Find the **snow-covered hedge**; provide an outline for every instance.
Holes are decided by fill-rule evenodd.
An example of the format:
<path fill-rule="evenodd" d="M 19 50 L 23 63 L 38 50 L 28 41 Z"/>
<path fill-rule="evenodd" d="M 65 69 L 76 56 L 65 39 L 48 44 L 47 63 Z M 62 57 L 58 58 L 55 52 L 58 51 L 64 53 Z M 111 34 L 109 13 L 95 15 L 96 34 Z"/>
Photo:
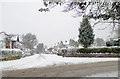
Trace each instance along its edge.
<path fill-rule="evenodd" d="M 93 48 L 91 49 L 84 48 L 76 50 L 76 52 L 83 53 L 120 53 L 120 48 Z"/>
<path fill-rule="evenodd" d="M 2 59 L 6 59 L 17 58 L 15 57 L 19 58 L 22 57 L 23 52 L 19 49 L 1 49 L 0 51 L 0 55 L 3 57 L 0 57 L 1 61 Z"/>
<path fill-rule="evenodd" d="M 58 55 L 70 57 L 116 57 L 120 56 L 120 48 L 116 47 L 114 48 L 84 48 L 76 49 L 72 50 L 72 48 L 70 51 L 66 49 L 65 48 L 66 52 L 64 52 L 58 53 Z M 63 51 L 63 50 L 62 49 L 62 51 Z"/>

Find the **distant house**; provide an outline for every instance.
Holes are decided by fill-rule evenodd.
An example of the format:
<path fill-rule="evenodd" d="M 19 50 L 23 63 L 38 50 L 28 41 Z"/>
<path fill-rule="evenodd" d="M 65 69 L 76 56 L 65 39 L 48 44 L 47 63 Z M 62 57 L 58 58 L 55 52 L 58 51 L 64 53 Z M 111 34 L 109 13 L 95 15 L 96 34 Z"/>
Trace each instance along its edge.
<path fill-rule="evenodd" d="M 55 52 L 57 52 L 61 49 L 67 49 L 73 47 L 69 45 L 69 41 L 63 41 L 62 43 L 62 41 L 59 43 L 54 45 L 53 50 Z"/>
<path fill-rule="evenodd" d="M 17 48 L 16 43 L 19 42 L 19 36 L 10 34 L 6 34 L 5 32 L 0 32 L 0 48 L 7 49 L 13 49 Z"/>
<path fill-rule="evenodd" d="M 61 42 L 55 45 L 54 44 L 54 48 L 66 48 L 70 47 L 69 42 L 70 41 L 66 41 L 62 42 L 61 40 Z"/>

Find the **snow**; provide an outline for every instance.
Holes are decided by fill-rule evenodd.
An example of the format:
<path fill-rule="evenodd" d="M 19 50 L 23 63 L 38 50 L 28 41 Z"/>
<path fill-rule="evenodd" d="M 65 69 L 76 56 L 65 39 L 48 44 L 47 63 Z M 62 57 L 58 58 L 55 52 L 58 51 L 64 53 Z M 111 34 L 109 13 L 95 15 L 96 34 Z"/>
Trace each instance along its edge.
<path fill-rule="evenodd" d="M 2 51 L 22 51 L 19 49 L 0 49 Z"/>
<path fill-rule="evenodd" d="M 113 72 L 101 73 L 88 76 L 86 77 L 118 77 L 118 71 L 111 71 Z"/>
<path fill-rule="evenodd" d="M 25 53 L 20 49 L 0 49 L 0 51 L 16 51 L 16 53 L 19 52 L 17 53 L 22 52 L 23 55 Z"/>
<path fill-rule="evenodd" d="M 2 64 L 0 62 L 0 79 L 2 79 L 2 70 L 1 67 L 2 69 Z"/>
<path fill-rule="evenodd" d="M 0 62 L 1 65 L 2 63 L 2 69 L 3 71 L 8 70 L 24 69 L 29 68 L 37 68 L 41 67 L 54 66 L 64 65 L 73 64 L 78 64 L 89 63 L 94 62 L 109 61 L 118 61 L 118 58 L 84 58 L 80 57 L 82 58 L 78 57 L 80 58 L 74 57 L 64 57 L 51 54 L 44 54 L 38 55 L 40 54 L 35 54 L 35 55 L 23 58 L 17 60 L 5 61 Z"/>
<path fill-rule="evenodd" d="M 17 40 L 17 37 L 19 36 L 14 36 L 10 39 L 13 40 Z"/>
<path fill-rule="evenodd" d="M 109 46 L 111 47 L 103 46 L 93 46 L 88 48 L 94 48 L 92 49 L 97 48 L 120 48 L 120 46 Z"/>

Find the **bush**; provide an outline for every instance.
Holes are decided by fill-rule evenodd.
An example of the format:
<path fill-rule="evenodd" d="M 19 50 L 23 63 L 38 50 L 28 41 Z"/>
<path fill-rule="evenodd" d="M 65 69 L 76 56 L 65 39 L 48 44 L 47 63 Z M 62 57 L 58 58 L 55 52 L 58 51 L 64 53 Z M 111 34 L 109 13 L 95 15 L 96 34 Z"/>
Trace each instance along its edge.
<path fill-rule="evenodd" d="M 109 46 L 107 47 L 112 46 L 120 46 L 120 39 L 116 40 L 114 40 L 108 41 L 106 42 L 106 46 Z"/>

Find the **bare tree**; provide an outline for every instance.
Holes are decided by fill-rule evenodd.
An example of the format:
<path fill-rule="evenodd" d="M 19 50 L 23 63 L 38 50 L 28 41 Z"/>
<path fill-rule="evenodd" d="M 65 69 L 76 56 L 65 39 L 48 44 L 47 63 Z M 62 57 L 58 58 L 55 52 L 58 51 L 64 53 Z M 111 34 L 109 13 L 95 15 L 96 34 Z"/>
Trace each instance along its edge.
<path fill-rule="evenodd" d="M 69 45 L 76 47 L 80 46 L 78 45 L 80 44 L 76 41 L 72 39 L 69 40 Z"/>
<path fill-rule="evenodd" d="M 43 2 L 46 7 L 47 8 L 42 8 L 38 10 L 41 11 L 46 11 L 44 12 L 51 11 L 49 10 L 58 5 L 62 6 L 61 5 L 65 6 L 65 8 L 63 12 L 66 12 L 75 11 L 75 13 L 74 17 L 86 16 L 90 19 L 91 19 L 100 20 L 93 25 L 94 26 L 99 23 L 103 22 L 104 23 L 113 23 L 113 27 L 115 27 L 115 24 L 120 24 L 120 1 L 118 0 L 114 1 L 116 0 L 111 0 L 111 2 L 108 0 L 109 1 L 105 0 L 51 0 L 53 1 L 49 0 L 43 0 Z"/>
<path fill-rule="evenodd" d="M 39 43 L 37 46 L 37 53 L 43 53 L 44 51 L 44 44 L 43 43 Z"/>
<path fill-rule="evenodd" d="M 114 40 L 115 39 L 116 39 L 120 38 L 120 25 L 118 25 L 118 26 L 115 30 Z"/>
<path fill-rule="evenodd" d="M 97 38 L 95 41 L 96 45 L 99 46 L 105 46 L 105 41 L 101 38 Z"/>
<path fill-rule="evenodd" d="M 24 47 L 31 50 L 34 49 L 35 45 L 37 44 L 37 40 L 36 35 L 30 33 L 26 33 L 28 34 L 22 36 L 22 42 L 21 42 Z"/>
<path fill-rule="evenodd" d="M 118 26 L 118 33 L 117 31 L 118 35 L 119 40 L 120 38 L 120 23 Z"/>

